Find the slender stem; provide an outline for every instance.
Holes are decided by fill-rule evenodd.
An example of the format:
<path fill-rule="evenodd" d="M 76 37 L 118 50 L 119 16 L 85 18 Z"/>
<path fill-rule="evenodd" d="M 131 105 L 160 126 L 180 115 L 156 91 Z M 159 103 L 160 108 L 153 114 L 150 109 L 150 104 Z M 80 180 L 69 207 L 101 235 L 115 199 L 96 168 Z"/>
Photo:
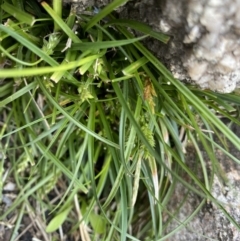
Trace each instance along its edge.
<path fill-rule="evenodd" d="M 62 17 L 62 0 L 53 0 L 53 8 L 56 13 L 59 17 Z M 54 32 L 56 32 L 60 30 L 60 29 L 59 25 L 55 22 L 54 23 Z"/>

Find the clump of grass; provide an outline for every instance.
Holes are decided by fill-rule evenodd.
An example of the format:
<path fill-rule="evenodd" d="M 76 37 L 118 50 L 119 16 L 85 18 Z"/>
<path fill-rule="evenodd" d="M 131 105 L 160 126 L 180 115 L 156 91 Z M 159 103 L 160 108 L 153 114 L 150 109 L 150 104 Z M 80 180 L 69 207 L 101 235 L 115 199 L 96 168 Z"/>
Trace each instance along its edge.
<path fill-rule="evenodd" d="M 166 208 L 176 183 L 180 182 L 203 199 L 202 205 L 206 200 L 210 200 L 223 210 L 231 222 L 237 226 L 236 222 L 230 217 L 222 206 L 211 196 L 211 187 L 214 173 L 208 173 L 198 143 L 203 146 L 213 164 L 218 163 L 214 154 L 219 145 L 213 140 L 213 134 L 221 139 L 221 134 L 239 149 L 240 141 L 219 118 L 218 113 L 232 122 L 239 123 L 232 113 L 237 110 L 239 99 L 233 94 L 223 95 L 185 85 L 173 78 L 171 74 L 141 43 L 142 38 L 153 37 L 164 43 L 168 43 L 169 37 L 151 30 L 147 25 L 127 20 L 118 20 L 111 14 L 114 9 L 127 1 L 116 0 L 97 14 L 92 16 L 65 11 L 62 16 L 62 7 L 54 1 L 54 10 L 45 2 L 39 4 L 35 1 L 6 1 L 1 5 L 0 46 L 1 56 L 0 62 L 3 68 L 0 73 L 1 143 L 1 188 L 13 178 L 19 195 L 0 217 L 7 223 L 9 215 L 18 212 L 11 238 L 16 241 L 23 230 L 19 227 L 26 212 L 41 232 L 40 238 L 47 240 L 61 239 L 66 236 L 90 240 L 163 240 L 175 232 L 166 235 L 164 223 L 168 223 L 175 217 Z M 186 147 L 188 139 L 196 149 L 204 180 L 199 180 L 196 173 L 187 166 L 185 161 Z M 144 33 L 142 37 L 137 38 L 132 35 L 134 30 Z M 192 184 L 185 181 L 183 175 L 188 176 Z M 169 215 L 169 220 L 162 221 L 165 214 Z M 225 149 L 225 153 L 237 161 L 229 152 Z"/>

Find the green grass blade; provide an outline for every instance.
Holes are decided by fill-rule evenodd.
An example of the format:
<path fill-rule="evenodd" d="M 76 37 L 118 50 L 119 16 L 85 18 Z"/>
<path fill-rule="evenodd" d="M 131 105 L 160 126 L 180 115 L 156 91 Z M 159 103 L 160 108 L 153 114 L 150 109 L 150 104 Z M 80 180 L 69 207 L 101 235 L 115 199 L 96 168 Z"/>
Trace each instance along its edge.
<path fill-rule="evenodd" d="M 129 27 L 133 29 L 143 33 L 146 35 L 148 35 L 166 44 L 169 41 L 170 37 L 162 33 L 152 30 L 151 27 L 143 23 L 138 22 L 138 21 L 127 19 L 116 19 L 118 20 L 113 20 L 108 22 L 105 26 L 109 26 L 114 25 L 127 27 L 127 28 Z"/>
<path fill-rule="evenodd" d="M 100 55 L 94 55 L 81 59 L 77 61 L 73 61 L 68 63 L 62 64 L 58 66 L 54 67 L 29 68 L 12 70 L 13 69 L 5 69 L 0 72 L 0 78 L 9 77 L 17 77 L 28 76 L 41 75 L 50 73 L 55 72 L 60 72 L 73 69 L 80 66 L 92 61 L 102 56 L 102 53 L 98 54 Z"/>
<path fill-rule="evenodd" d="M 35 18 L 31 15 L 14 6 L 10 4 L 5 1 L 1 6 L 1 8 L 5 11 L 10 14 L 14 13 L 14 17 L 22 23 L 28 24 L 28 25 L 32 26 L 34 24 L 35 20 Z"/>
<path fill-rule="evenodd" d="M 20 43 L 26 47 L 41 58 L 46 62 L 52 66 L 57 66 L 59 65 L 57 61 L 56 61 L 42 50 L 39 48 L 34 44 L 22 36 L 20 35 L 15 31 L 3 25 L 0 25 L 0 30 L 10 35 L 10 36 L 14 38 Z"/>
<path fill-rule="evenodd" d="M 110 3 L 96 15 L 87 23 L 85 27 L 85 31 L 86 31 L 92 27 L 114 10 L 118 7 L 122 5 L 127 2 L 129 1 L 127 0 L 115 0 Z"/>
<path fill-rule="evenodd" d="M 126 45 L 131 44 L 135 42 L 139 41 L 147 37 L 146 34 L 145 36 L 141 36 L 141 37 L 124 40 L 110 41 L 104 41 L 80 43 L 74 43 L 72 44 L 70 49 L 73 50 L 79 50 L 84 51 L 89 50 L 93 50 L 95 51 L 101 49 L 113 48 Z"/>
<path fill-rule="evenodd" d="M 63 30 L 71 40 L 75 43 L 80 43 L 82 42 L 73 31 L 69 27 L 55 11 L 45 2 L 42 2 L 42 5 L 44 8 L 53 19 L 56 24 L 57 24 L 59 28 Z"/>
<path fill-rule="evenodd" d="M 136 61 L 132 63 L 128 66 L 122 70 L 122 72 L 124 75 L 128 75 L 128 76 L 133 74 L 141 67 L 148 63 L 148 59 L 144 57 L 140 58 L 142 59 L 139 59 Z"/>
<path fill-rule="evenodd" d="M 15 93 L 11 95 L 5 99 L 0 102 L 0 107 L 4 107 L 5 106 L 9 103 L 22 96 L 25 94 L 29 91 L 33 89 L 37 86 L 37 82 L 35 81 L 31 83 L 21 89 Z"/>

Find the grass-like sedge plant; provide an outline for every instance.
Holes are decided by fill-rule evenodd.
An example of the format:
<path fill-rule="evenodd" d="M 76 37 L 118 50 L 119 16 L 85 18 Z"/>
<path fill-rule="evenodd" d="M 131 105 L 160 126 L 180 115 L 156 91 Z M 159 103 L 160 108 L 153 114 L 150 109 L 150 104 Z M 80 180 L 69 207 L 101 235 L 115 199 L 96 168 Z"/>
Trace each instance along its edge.
<path fill-rule="evenodd" d="M 238 224 L 212 195 L 211 190 L 214 175 L 225 176 L 218 169 L 208 172 L 200 147 L 206 152 L 213 166 L 218 163 L 214 153 L 219 148 L 234 161 L 239 162 L 228 150 L 226 142 L 240 148 L 240 140 L 218 116 L 226 118 L 231 122 L 240 124 L 236 116 L 240 98 L 235 94 L 227 94 L 223 95 L 183 84 L 174 77 L 154 55 L 145 48 L 141 41 L 146 38 L 155 38 L 166 45 L 170 37 L 152 30 L 144 24 L 130 20 L 116 19 L 112 13 L 119 6 L 128 1 L 116 0 L 94 15 L 86 15 L 62 8 L 62 2 L 53 0 L 52 7 L 47 3 L 28 0 L 10 1 L 1 1 L 0 50 L 0 112 L 1 129 L 0 134 L 1 170 L 0 168 L 1 194 L 4 186 L 11 181 L 16 185 L 17 196 L 1 215 L 1 221 L 7 223 L 9 214 L 17 213 L 10 240 L 18 240 L 21 235 L 24 215 L 28 215 L 45 240 L 59 240 L 65 235 L 79 237 L 84 240 L 164 240 L 186 225 L 207 200 L 212 202 L 225 213 L 226 217 L 238 228 Z M 179 182 L 202 199 L 195 212 L 184 221 L 177 220 L 177 213 L 170 213 L 167 206 L 175 187 Z M 191 170 L 186 161 L 186 150 L 189 143 L 197 152 L 196 162 L 200 170 Z M 167 225 L 172 221 L 178 221 L 179 227 L 166 234 Z M 133 35 L 134 31 L 138 32 L 138 37 Z M 178 205 L 180 211 L 184 202 Z M 202 173 L 202 178 L 199 178 L 198 172 Z M 88 12 L 94 11 L 89 7 Z"/>

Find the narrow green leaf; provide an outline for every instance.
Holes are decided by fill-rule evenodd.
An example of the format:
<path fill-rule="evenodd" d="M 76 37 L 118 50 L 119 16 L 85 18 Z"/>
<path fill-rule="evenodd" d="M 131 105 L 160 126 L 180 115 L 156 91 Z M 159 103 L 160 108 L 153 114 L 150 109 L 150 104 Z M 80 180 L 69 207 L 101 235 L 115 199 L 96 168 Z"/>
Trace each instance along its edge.
<path fill-rule="evenodd" d="M 126 76 L 118 78 L 112 79 L 112 82 L 119 82 L 123 80 L 127 80 L 132 78 L 133 77 L 135 76 L 133 75 L 128 75 L 130 76 Z"/>
<path fill-rule="evenodd" d="M 240 93 L 238 88 L 236 91 L 235 89 L 235 93 L 222 94 L 220 93 L 213 93 L 221 99 L 227 101 L 231 102 L 229 103 L 234 103 L 238 105 L 240 105 Z"/>
<path fill-rule="evenodd" d="M 63 8 L 62 4 L 63 4 L 62 0 L 57 0 L 59 1 L 52 1 L 54 11 L 55 11 L 57 15 L 61 18 L 62 14 L 62 8 Z M 60 28 L 56 22 L 54 24 L 54 30 L 55 32 L 59 31 Z"/>
<path fill-rule="evenodd" d="M 36 65 L 42 60 L 39 60 L 33 63 L 29 63 L 24 61 L 17 58 L 12 55 L 1 46 L 0 47 L 0 51 L 10 59 L 16 62 L 17 63 L 22 64 L 20 65 L 32 66 Z"/>
<path fill-rule="evenodd" d="M 79 50 L 83 51 L 90 50 L 95 50 L 102 49 L 113 48 L 126 45 L 131 44 L 135 42 L 137 42 L 147 37 L 147 35 L 145 35 L 137 38 L 133 38 L 124 40 L 110 41 L 93 42 L 75 43 L 72 44 L 70 49 L 73 50 Z"/>
<path fill-rule="evenodd" d="M 166 43 L 169 41 L 170 37 L 162 33 L 152 30 L 151 27 L 143 23 L 138 22 L 138 21 L 126 19 L 116 19 L 118 20 L 113 20 L 108 22 L 105 26 L 117 25 L 127 27 L 129 27 L 145 34 L 155 38 L 164 43 Z"/>
<path fill-rule="evenodd" d="M 14 38 L 20 43 L 37 55 L 52 66 L 57 66 L 59 65 L 57 61 L 56 61 L 47 54 L 26 38 L 17 33 L 19 32 L 17 31 L 15 31 L 3 25 L 0 25 L 0 30 L 8 34 L 12 37 Z"/>
<path fill-rule="evenodd" d="M 1 70 L 0 74 L 0 78 L 8 77 L 17 77 L 28 76 L 41 75 L 59 71 L 60 72 L 68 70 L 73 69 L 87 63 L 92 61 L 102 56 L 102 54 L 98 54 L 100 55 L 93 55 L 82 59 L 77 61 L 73 61 L 68 63 L 65 63 L 55 67 L 47 67 L 35 68 L 15 69 L 7 69 Z"/>
<path fill-rule="evenodd" d="M 137 197 L 138 193 L 140 178 L 141 169 L 141 165 L 143 153 L 141 152 L 139 155 L 138 159 L 137 157 L 137 162 L 135 171 L 134 176 L 133 191 L 131 201 L 131 207 L 134 207 Z"/>
<path fill-rule="evenodd" d="M 4 2 L 1 6 L 2 9 L 8 13 L 12 15 L 18 20 L 22 23 L 28 24 L 28 25 L 32 26 L 34 24 L 35 20 L 35 18 L 31 15 L 14 6 L 10 4 L 5 1 Z"/>
<path fill-rule="evenodd" d="M 42 2 L 42 5 L 44 8 L 48 13 L 54 20 L 56 24 L 57 24 L 59 28 L 61 28 L 74 43 L 80 43 L 82 42 L 74 32 L 69 27 L 57 13 L 45 2 Z"/>
<path fill-rule="evenodd" d="M 29 91 L 35 88 L 37 84 L 37 82 L 35 81 L 26 86 L 21 89 L 15 93 L 5 99 L 0 102 L 0 107 L 2 107 L 6 105 L 16 99 L 23 95 Z"/>
<path fill-rule="evenodd" d="M 79 73 L 82 75 L 84 75 L 89 68 L 93 65 L 94 60 L 92 61 L 87 63 L 83 65 L 79 68 Z"/>
<path fill-rule="evenodd" d="M 46 232 L 49 233 L 56 231 L 63 223 L 66 219 L 69 213 L 72 208 L 71 206 L 69 207 L 62 212 L 55 216 L 50 222 L 46 228 Z"/>
<path fill-rule="evenodd" d="M 86 31 L 92 27 L 98 22 L 105 17 L 114 10 L 118 7 L 122 5 L 128 1 L 129 0 L 115 0 L 110 3 L 96 15 L 87 23 L 85 27 L 85 31 Z"/>
<path fill-rule="evenodd" d="M 13 21 L 14 20 L 8 19 L 4 26 L 0 24 L 1 29 L 2 28 L 4 28 L 12 30 L 17 35 L 21 36 L 26 40 L 32 42 L 30 43 L 39 44 L 41 41 L 41 39 L 34 35 L 33 35 L 27 31 L 26 32 L 24 28 L 22 28 L 20 23 L 16 23 Z M 1 41 L 9 36 L 6 34 L 0 36 L 1 37 L 0 39 Z M 10 33 L 9 35 L 11 35 Z"/>
<path fill-rule="evenodd" d="M 90 221 L 91 224 L 95 232 L 95 233 L 100 234 L 105 233 L 106 229 L 106 222 L 104 218 L 103 217 L 92 212 L 89 217 Z"/>
<path fill-rule="evenodd" d="M 122 70 L 122 73 L 125 75 L 129 75 L 134 74 L 134 71 L 135 73 L 138 69 L 139 68 L 146 64 L 149 60 L 147 58 L 143 57 L 140 59 L 139 59 L 136 61 L 132 63 L 128 66 Z"/>

